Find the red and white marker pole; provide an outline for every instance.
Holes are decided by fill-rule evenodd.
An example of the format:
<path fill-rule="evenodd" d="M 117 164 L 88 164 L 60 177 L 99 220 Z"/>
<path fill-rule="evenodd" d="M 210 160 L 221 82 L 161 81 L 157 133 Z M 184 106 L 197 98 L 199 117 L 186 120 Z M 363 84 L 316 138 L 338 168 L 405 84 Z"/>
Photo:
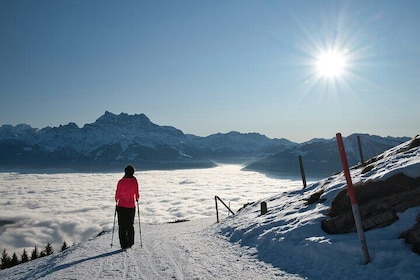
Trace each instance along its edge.
<path fill-rule="evenodd" d="M 347 159 L 345 150 L 341 134 L 337 132 L 336 137 L 338 146 L 343 167 L 344 174 L 346 179 L 348 191 L 352 208 L 354 218 L 358 235 L 360 240 L 365 262 L 366 265 L 371 262 L 366 241 L 358 204 L 356 198 L 355 193 L 350 174 Z"/>

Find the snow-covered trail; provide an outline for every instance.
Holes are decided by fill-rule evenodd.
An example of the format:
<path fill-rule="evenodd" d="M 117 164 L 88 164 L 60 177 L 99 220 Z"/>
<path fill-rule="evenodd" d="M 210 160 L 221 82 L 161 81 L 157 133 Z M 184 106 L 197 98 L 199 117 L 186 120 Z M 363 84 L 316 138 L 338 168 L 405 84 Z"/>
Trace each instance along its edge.
<path fill-rule="evenodd" d="M 246 248 L 229 242 L 215 232 L 214 217 L 188 222 L 156 225 L 142 224 L 142 231 L 143 247 L 139 243 L 138 229 L 136 232 L 136 244 L 130 249 L 126 251 L 120 251 L 118 244 L 118 235 L 114 234 L 114 247 L 110 248 L 111 238 L 110 232 L 72 247 L 64 252 L 60 253 L 21 265 L 17 273 L 9 279 L 303 279 L 297 276 L 286 273 L 271 265 L 256 259 L 253 249 Z"/>
<path fill-rule="evenodd" d="M 150 231 L 147 236 L 152 238 L 145 239 L 143 248 L 139 250 L 136 248 L 132 253 L 137 254 L 137 258 L 144 272 L 143 276 L 150 276 L 143 279 L 256 279 L 260 278 L 269 279 L 281 279 L 283 275 L 285 279 L 291 279 L 292 277 L 276 268 L 263 262 L 258 261 L 244 248 L 237 245 L 234 245 L 215 233 L 212 223 L 214 218 L 188 222 L 180 223 L 169 225 L 159 225 L 147 227 Z"/>

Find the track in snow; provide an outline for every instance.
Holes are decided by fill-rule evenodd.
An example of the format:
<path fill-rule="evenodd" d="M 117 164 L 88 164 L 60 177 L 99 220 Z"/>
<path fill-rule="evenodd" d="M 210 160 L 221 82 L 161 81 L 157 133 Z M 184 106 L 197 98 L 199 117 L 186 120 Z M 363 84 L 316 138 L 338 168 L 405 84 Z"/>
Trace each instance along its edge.
<path fill-rule="evenodd" d="M 26 266 L 14 279 L 152 279 L 247 279 L 303 279 L 294 275 L 288 274 L 255 258 L 251 250 L 228 242 L 222 237 L 216 234 L 212 219 L 204 219 L 197 221 L 172 224 L 150 225 L 142 225 L 143 247 L 138 246 L 138 235 L 136 231 L 136 243 L 132 248 L 125 251 L 115 248 L 110 248 L 111 233 L 105 234 L 72 247 L 63 252 L 25 264 Z"/>

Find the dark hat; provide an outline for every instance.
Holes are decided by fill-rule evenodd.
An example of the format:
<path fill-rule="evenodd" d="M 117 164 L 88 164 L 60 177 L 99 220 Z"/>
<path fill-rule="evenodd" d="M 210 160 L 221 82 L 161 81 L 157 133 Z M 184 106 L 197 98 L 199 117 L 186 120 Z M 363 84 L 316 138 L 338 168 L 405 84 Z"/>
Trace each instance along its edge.
<path fill-rule="evenodd" d="M 131 165 L 127 165 L 129 166 L 125 167 L 125 177 L 133 177 L 135 170 L 135 168 Z"/>

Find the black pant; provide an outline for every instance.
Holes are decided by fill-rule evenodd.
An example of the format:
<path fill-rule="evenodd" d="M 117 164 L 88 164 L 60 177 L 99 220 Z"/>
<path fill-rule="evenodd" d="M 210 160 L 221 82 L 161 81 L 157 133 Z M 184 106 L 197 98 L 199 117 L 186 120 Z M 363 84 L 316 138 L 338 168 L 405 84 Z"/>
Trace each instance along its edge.
<path fill-rule="evenodd" d="M 119 234 L 120 244 L 122 249 L 125 249 L 131 247 L 134 243 L 134 228 L 135 208 L 126 208 L 118 206 L 117 209 L 118 216 Z"/>

